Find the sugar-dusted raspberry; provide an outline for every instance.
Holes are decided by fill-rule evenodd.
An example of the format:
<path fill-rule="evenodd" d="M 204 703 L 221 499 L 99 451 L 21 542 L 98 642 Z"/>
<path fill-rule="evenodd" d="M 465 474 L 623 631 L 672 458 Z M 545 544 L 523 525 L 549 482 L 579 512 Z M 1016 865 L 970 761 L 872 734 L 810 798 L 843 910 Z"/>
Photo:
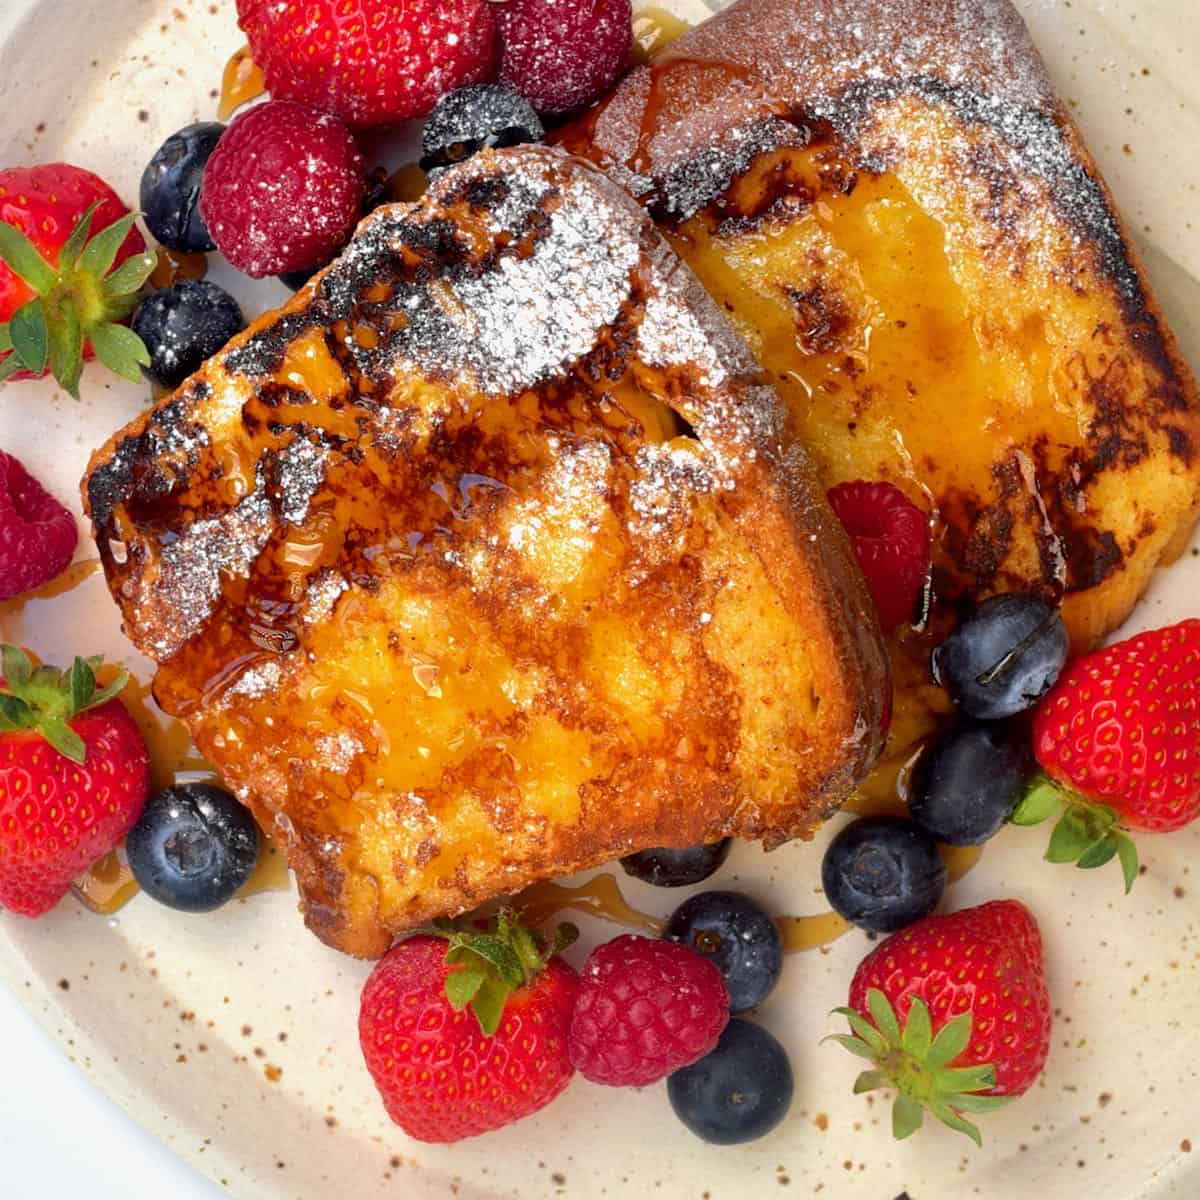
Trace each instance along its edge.
<path fill-rule="evenodd" d="M 838 485 L 829 492 L 829 502 L 850 536 L 860 566 L 877 609 L 881 625 L 885 632 L 913 622 L 917 604 L 929 573 L 931 554 L 931 535 L 928 515 L 913 504 L 892 484 L 880 481 L 854 481 Z"/>
<path fill-rule="evenodd" d="M 363 197 L 363 161 L 352 136 L 337 119 L 289 101 L 270 101 L 251 108 L 235 118 L 222 136 L 205 169 L 200 204 L 205 223 L 216 246 L 234 266 L 255 278 L 322 265 L 340 249 L 360 216 Z"/>
<path fill-rule="evenodd" d="M 525 96 L 539 113 L 555 114 L 577 111 L 597 100 L 612 86 L 629 61 L 632 45 L 632 0 L 508 0 L 497 6 L 497 21 L 502 43 L 500 80 Z"/>
<path fill-rule="evenodd" d="M 56 500 L 34 479 L 17 459 L 0 450 L 0 601 L 32 591 L 58 576 L 71 562 L 78 539 L 76 523 L 70 512 Z"/>
<path fill-rule="evenodd" d="M 573 1066 L 592 1082 L 616 1086 L 645 1086 L 701 1058 L 714 1048 L 729 1018 L 729 999 L 718 968 L 688 946 L 626 934 L 593 950 L 583 969 L 569 1034 L 569 1052 Z"/>

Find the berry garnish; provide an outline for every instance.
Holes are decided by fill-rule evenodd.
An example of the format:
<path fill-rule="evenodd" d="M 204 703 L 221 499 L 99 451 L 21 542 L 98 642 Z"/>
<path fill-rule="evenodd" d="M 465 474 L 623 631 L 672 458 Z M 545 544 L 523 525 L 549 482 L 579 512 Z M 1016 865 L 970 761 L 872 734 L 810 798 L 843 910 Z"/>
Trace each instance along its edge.
<path fill-rule="evenodd" d="M 164 388 L 174 389 L 246 326 L 243 315 L 235 299 L 217 285 L 206 280 L 184 280 L 151 294 L 140 304 L 133 317 L 132 328 L 146 346 L 151 359 L 144 373 L 155 383 Z"/>
<path fill-rule="evenodd" d="M 134 219 L 110 187 L 89 171 L 62 163 L 0 171 L 0 380 L 39 378 L 49 373 L 75 399 L 84 361 L 96 356 L 110 370 L 137 382 L 147 354 L 135 335 L 121 324 L 134 308 L 139 291 L 156 264 L 134 224 Z"/>
<path fill-rule="evenodd" d="M 860 963 L 851 985 L 847 1007 L 835 1010 L 848 1019 L 853 1033 L 832 1038 L 873 1065 L 857 1078 L 855 1093 L 891 1086 L 898 1092 L 893 1109 L 893 1136 L 907 1138 L 921 1126 L 925 1111 L 981 1144 L 980 1130 L 963 1114 L 989 1112 L 1027 1091 L 1041 1073 L 1049 1051 L 1052 1012 L 1045 984 L 1042 939 L 1033 915 L 1021 903 L 1008 899 L 925 920 L 887 938 Z"/>
<path fill-rule="evenodd" d="M 1046 856 L 1049 861 L 1094 869 L 1118 856 L 1128 891 L 1139 874 L 1135 843 L 1122 830 L 1162 833 L 1181 829 L 1200 814 L 1200 622 L 1195 619 L 1138 635 L 1072 661 L 1038 707 L 1033 720 L 1033 750 L 1045 776 L 1035 783 L 1011 819 L 1024 826 L 1059 816 Z"/>
<path fill-rule="evenodd" d="M 207 252 L 216 249 L 198 207 L 204 169 L 225 128 L 224 124 L 216 122 L 201 122 L 186 126 L 170 136 L 154 154 L 142 175 L 139 200 L 145 222 L 152 235 L 164 246 L 185 253 Z"/>
<path fill-rule="evenodd" d="M 582 970 L 568 1039 L 571 1064 L 589 1081 L 614 1086 L 645 1086 L 710 1053 L 729 1018 L 729 999 L 720 974 L 714 964 L 686 947 L 669 942 L 627 934 L 596 948 Z"/>
<path fill-rule="evenodd" d="M 622 868 L 633 877 L 657 887 L 682 887 L 697 884 L 712 876 L 723 864 L 727 858 L 732 844 L 731 839 L 724 839 L 715 843 L 683 849 L 663 848 L 651 848 L 626 856 L 620 860 Z"/>
<path fill-rule="evenodd" d="M 363 163 L 353 138 L 336 118 L 288 101 L 270 101 L 248 109 L 231 122 L 211 156 L 204 174 L 200 203 L 203 218 L 219 250 L 236 267 L 255 278 L 322 265 L 339 250 L 359 218 L 363 197 Z"/>
<path fill-rule="evenodd" d="M 874 932 L 893 932 L 933 913 L 946 890 L 947 870 L 932 838 L 912 821 L 882 816 L 861 818 L 842 828 L 829 845 L 822 862 L 822 882 L 827 901 L 837 913 L 860 928 Z"/>
<path fill-rule="evenodd" d="M 910 502 L 898 488 L 887 482 L 852 481 L 835 486 L 828 494 L 830 504 L 848 534 L 877 610 L 881 626 L 886 633 L 917 620 L 918 607 L 925 590 L 930 570 L 931 538 L 928 515 Z"/>
<path fill-rule="evenodd" d="M 422 135 L 422 168 L 430 173 L 465 160 L 484 148 L 500 148 L 539 142 L 544 137 L 544 129 L 535 111 L 526 99 L 509 88 L 493 84 L 476 84 L 448 93 L 440 99 L 427 120 Z"/>
<path fill-rule="evenodd" d="M 150 785 L 149 753 L 134 720 L 116 698 L 129 678 L 121 671 L 108 686 L 98 687 L 94 674 L 101 660 L 77 658 L 65 672 L 46 664 L 35 668 L 22 650 L 7 645 L 0 647 L 0 891 L 0 904 L 14 912 L 35 917 L 51 909 L 66 893 L 73 879 L 118 844 L 142 811 Z"/>
<path fill-rule="evenodd" d="M 689 898 L 670 917 L 664 929 L 663 938 L 689 946 L 713 962 L 719 968 L 729 994 L 731 1012 L 738 1013 L 752 1009 L 762 1002 L 778 982 L 782 969 L 782 941 L 774 921 L 759 905 L 743 894 L 727 891 L 709 891 Z"/>
<path fill-rule="evenodd" d="M 78 540 L 77 526 L 73 515 L 43 488 L 16 458 L 0 450 L 0 602 L 37 589 L 58 576 L 71 563 Z"/>
<path fill-rule="evenodd" d="M 237 0 L 240 27 L 246 32 L 254 63 L 261 69 L 269 93 L 274 99 L 294 100 L 335 115 L 352 127 L 389 125 L 428 114 L 440 96 L 454 89 L 491 78 L 495 70 L 497 47 L 493 4 L 486 0 L 408 0 L 400 6 L 389 0 L 358 0 L 352 5 L 339 0 L 308 0 L 301 6 L 281 4 L 274 0 Z"/>
<path fill-rule="evenodd" d="M 938 842 L 957 846 L 980 845 L 994 836 L 1010 818 L 1023 795 L 1033 762 L 1026 730 L 1004 723 L 986 723 L 964 718 L 956 722 L 922 753 L 912 776 L 908 807 L 913 820 Z"/>
<path fill-rule="evenodd" d="M 253 874 L 260 854 L 260 832 L 249 811 L 224 789 L 208 784 L 190 783 L 167 788 L 151 796 L 140 818 L 127 835 L 126 850 L 130 868 L 143 890 L 159 903 L 180 911 L 198 913 L 213 911 L 229 901 Z"/>
<path fill-rule="evenodd" d="M 785 1050 L 771 1033 L 747 1021 L 735 1018 L 730 1020 L 713 1051 L 696 1063 L 675 1072 L 668 1080 L 668 1094 L 673 1110 L 684 1125 L 703 1141 L 720 1145 L 745 1143 L 764 1137 L 782 1121 L 790 1108 L 794 1092 L 794 1076 Z"/>
<path fill-rule="evenodd" d="M 932 654 L 932 668 L 936 681 L 945 687 L 962 710 L 980 720 L 1000 720 L 1031 709 L 1053 685 L 1069 656 L 1069 635 L 1058 610 L 1037 596 L 1011 592 L 985 600 Z"/>
<path fill-rule="evenodd" d="M 494 1130 L 533 1114 L 559 1096 L 574 1072 L 568 1053 L 568 1034 L 578 981 L 574 971 L 556 954 L 577 932 L 564 924 L 550 947 L 503 911 L 486 930 L 471 922 L 442 927 L 442 938 L 418 935 L 396 945 L 376 966 L 362 992 L 359 1022 L 360 1041 L 367 1066 L 391 1119 L 413 1138 L 427 1142 L 449 1143 Z"/>
<path fill-rule="evenodd" d="M 500 81 L 524 96 L 539 113 L 560 114 L 581 110 L 606 93 L 629 63 L 633 39 L 632 0 L 509 0 L 496 6 L 496 18 L 501 40 Z"/>

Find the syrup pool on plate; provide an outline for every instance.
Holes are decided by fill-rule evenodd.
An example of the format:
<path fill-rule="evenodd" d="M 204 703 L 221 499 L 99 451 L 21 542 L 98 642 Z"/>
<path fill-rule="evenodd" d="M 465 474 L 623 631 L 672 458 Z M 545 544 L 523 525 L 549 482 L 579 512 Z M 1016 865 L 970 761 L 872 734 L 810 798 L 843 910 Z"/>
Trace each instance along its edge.
<path fill-rule="evenodd" d="M 265 90 L 265 83 L 261 71 L 253 61 L 248 46 L 243 46 L 230 57 L 224 68 L 218 105 L 218 118 L 222 121 L 227 121 L 237 108 L 263 94 Z"/>

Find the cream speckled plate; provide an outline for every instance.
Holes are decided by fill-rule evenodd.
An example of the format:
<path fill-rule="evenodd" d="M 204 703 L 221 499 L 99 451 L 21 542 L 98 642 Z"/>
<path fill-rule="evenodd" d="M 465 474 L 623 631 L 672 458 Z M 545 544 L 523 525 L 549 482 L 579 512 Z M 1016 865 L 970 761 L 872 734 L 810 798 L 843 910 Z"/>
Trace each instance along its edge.
<path fill-rule="evenodd" d="M 1111 1200 L 1200 1196 L 1200 1118 L 1195 1105 L 1195 1030 L 1200 1027 L 1200 939 L 1197 922 L 1199 828 L 1142 844 L 1147 873 L 1127 900 L 1110 870 L 1086 874 L 1042 865 L 1029 841 L 1045 834 L 1009 830 L 989 846 L 981 865 L 951 893 L 954 908 L 1009 894 L 1030 903 L 1042 921 L 1058 1018 L 1052 1056 L 1041 1083 L 1025 1100 L 987 1118 L 982 1153 L 940 1127 L 893 1144 L 880 1102 L 850 1094 L 856 1063 L 819 1039 L 868 943 L 856 932 L 823 951 L 794 956 L 760 1017 L 792 1052 L 799 1087 L 792 1117 L 770 1138 L 746 1148 L 712 1149 L 691 1138 L 671 1115 L 663 1086 L 618 1094 L 577 1080 L 549 1111 L 499 1134 L 449 1149 L 413 1145 L 387 1122 L 360 1061 L 356 1036 L 357 994 L 369 969 L 322 946 L 301 927 L 292 895 L 273 893 L 235 903 L 213 917 L 182 917 L 139 897 L 111 921 L 88 913 L 71 897 L 37 924 L 0 914 L 0 975 L 94 1080 L 174 1149 L 242 1200 L 322 1200 L 326 1197 L 590 1197 L 604 1195 L 734 1198 L 822 1194 L 844 1200 L 1005 1198 L 1020 1194 Z M 1 0 L 0 10 L 0 164 L 69 159 L 97 170 L 132 200 L 144 161 L 164 136 L 189 120 L 212 117 L 222 63 L 240 42 L 231 0 Z M 1145 253 L 1154 283 L 1194 364 L 1200 360 L 1200 238 L 1193 224 L 1200 206 L 1200 43 L 1193 0 L 1019 0 L 1061 90 L 1069 99 Z M 145 406 L 145 391 L 89 369 L 78 406 L 46 385 L 9 385 L 0 399 L 0 440 L 71 503 L 89 450 Z M 50 660 L 102 649 L 148 679 L 148 666 L 125 643 L 102 581 L 94 574 L 72 592 L 0 621 L 0 637 L 25 641 Z M 755 847 L 739 846 L 721 879 L 763 896 L 775 912 L 818 912 L 819 842 L 764 855 Z M 1157 582 L 1133 624 L 1150 627 L 1199 611 L 1200 567 L 1195 549 Z M 628 895 L 649 911 L 667 912 L 682 896 L 629 884 Z M 278 285 L 236 285 L 249 311 L 283 298 Z M 56 50 L 22 30 L 40 20 L 57 27 Z M 700 17 L 701 0 L 674 0 L 683 15 Z"/>

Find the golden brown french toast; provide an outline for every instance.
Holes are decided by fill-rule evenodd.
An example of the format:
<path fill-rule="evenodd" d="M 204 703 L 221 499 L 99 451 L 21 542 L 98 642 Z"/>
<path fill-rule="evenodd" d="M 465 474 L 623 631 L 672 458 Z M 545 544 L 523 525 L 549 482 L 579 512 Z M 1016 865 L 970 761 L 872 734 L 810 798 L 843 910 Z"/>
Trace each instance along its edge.
<path fill-rule="evenodd" d="M 784 410 L 744 346 L 636 204 L 598 171 L 553 149 L 527 148 L 480 156 L 444 175 L 420 204 L 386 207 L 365 220 L 347 251 L 281 310 L 267 315 L 94 456 L 83 490 L 107 576 L 133 642 L 159 663 L 154 692 L 281 846 L 297 876 L 308 923 L 326 942 L 360 956 L 381 955 L 395 932 L 650 845 L 689 845 L 731 834 L 773 843 L 805 834 L 837 807 L 876 759 L 889 692 L 885 654 L 847 545 L 800 451 L 783 441 Z"/>
<path fill-rule="evenodd" d="M 1200 493 L 1200 401 L 1091 157 L 1047 77 L 1022 21 L 1006 0 L 742 0 L 627 77 L 606 103 L 558 135 L 563 145 L 601 165 L 643 203 L 766 368 L 826 486 L 853 479 L 888 479 L 930 514 L 935 527 L 934 609 L 921 635 L 904 630 L 891 645 L 898 696 L 892 748 L 901 755 L 945 699 L 928 686 L 928 653 L 961 607 L 996 591 L 1034 589 L 1059 599 L 1077 649 L 1090 646 L 1124 620 L 1159 564 L 1181 550 L 1194 522 Z"/>

